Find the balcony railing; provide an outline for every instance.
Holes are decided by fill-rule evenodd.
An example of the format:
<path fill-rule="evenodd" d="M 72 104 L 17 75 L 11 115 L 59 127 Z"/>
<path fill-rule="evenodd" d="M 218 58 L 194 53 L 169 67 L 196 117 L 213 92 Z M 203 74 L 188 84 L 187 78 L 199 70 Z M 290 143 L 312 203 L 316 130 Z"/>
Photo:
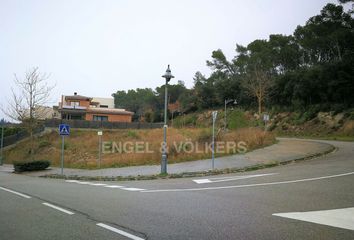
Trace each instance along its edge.
<path fill-rule="evenodd" d="M 84 110 L 88 108 L 84 106 L 77 106 L 65 105 L 60 106 L 63 108 L 61 109 L 73 109 Z"/>

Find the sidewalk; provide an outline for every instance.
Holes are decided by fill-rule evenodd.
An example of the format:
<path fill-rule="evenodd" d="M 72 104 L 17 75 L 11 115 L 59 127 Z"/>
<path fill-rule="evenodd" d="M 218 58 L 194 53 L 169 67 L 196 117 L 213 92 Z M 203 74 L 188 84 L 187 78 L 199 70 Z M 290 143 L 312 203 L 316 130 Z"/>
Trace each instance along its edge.
<path fill-rule="evenodd" d="M 335 148 L 328 143 L 295 139 L 279 138 L 279 142 L 271 146 L 260 149 L 244 154 L 240 154 L 217 158 L 215 158 L 215 169 L 240 168 L 249 167 L 254 165 L 275 162 L 284 162 L 306 158 L 331 151 Z M 69 169 L 64 167 L 64 174 L 68 176 L 83 176 L 92 177 L 101 176 L 112 177 L 123 176 L 154 175 L 160 173 L 160 165 L 153 165 L 151 166 L 137 166 L 118 168 L 109 168 L 97 170 Z M 168 164 L 168 173 L 201 172 L 211 170 L 211 159 L 204 160 L 200 160 L 173 164 Z M 39 176 L 51 174 L 60 174 L 60 168 L 52 167 L 51 169 L 43 171 L 33 172 L 27 172 L 24 174 L 31 176 Z M 13 172 L 13 166 L 5 164 L 6 165 L 0 166 L 0 171 L 5 172 Z"/>

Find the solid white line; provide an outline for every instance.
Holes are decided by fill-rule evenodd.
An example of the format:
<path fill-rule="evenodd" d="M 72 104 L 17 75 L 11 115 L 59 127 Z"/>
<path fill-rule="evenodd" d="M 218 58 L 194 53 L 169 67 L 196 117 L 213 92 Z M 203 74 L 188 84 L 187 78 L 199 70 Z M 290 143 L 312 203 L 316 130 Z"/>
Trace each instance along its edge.
<path fill-rule="evenodd" d="M 27 195 L 14 191 L 3 187 L 0 187 L 0 189 L 1 189 L 8 192 L 12 193 L 25 198 L 30 199 L 31 197 Z"/>
<path fill-rule="evenodd" d="M 131 239 L 136 240 L 144 240 L 144 239 L 139 237 L 126 232 L 110 226 L 102 223 L 97 223 L 96 225 L 106 229 L 114 232 L 124 236 Z"/>
<path fill-rule="evenodd" d="M 74 213 L 65 209 L 59 207 L 45 202 L 46 203 L 42 203 L 42 204 L 52 208 L 68 214 L 71 215 L 75 214 Z"/>
<path fill-rule="evenodd" d="M 354 230 L 354 208 L 345 208 L 341 209 L 336 209 L 316 211 L 302 212 L 277 213 L 271 215 L 287 218 L 304 221 L 318 224 L 341 228 L 345 229 Z"/>
<path fill-rule="evenodd" d="M 232 181 L 245 179 L 259 177 L 273 175 L 278 173 L 268 173 L 270 174 L 266 174 L 248 175 L 242 176 L 224 177 L 218 178 L 204 179 L 200 179 L 192 180 L 198 184 L 211 183 L 215 183 L 228 181 Z"/>
<path fill-rule="evenodd" d="M 110 188 L 122 188 L 125 186 L 113 185 L 107 185 L 103 187 Z"/>
<path fill-rule="evenodd" d="M 303 182 L 319 180 L 332 178 L 345 176 L 352 175 L 354 174 L 354 172 L 350 172 L 348 173 L 340 174 L 327 176 L 312 178 L 285 181 L 277 182 L 261 183 L 257 184 L 237 185 L 230 186 L 216 187 L 197 188 L 181 189 L 170 189 L 152 190 L 140 191 L 143 193 L 148 193 L 167 192 L 176 192 L 193 191 L 214 190 L 224 189 L 239 188 L 252 187 L 259 186 L 263 186 L 276 185 L 294 183 Z"/>
<path fill-rule="evenodd" d="M 121 188 L 122 190 L 133 191 L 143 191 L 146 189 L 136 188 Z"/>

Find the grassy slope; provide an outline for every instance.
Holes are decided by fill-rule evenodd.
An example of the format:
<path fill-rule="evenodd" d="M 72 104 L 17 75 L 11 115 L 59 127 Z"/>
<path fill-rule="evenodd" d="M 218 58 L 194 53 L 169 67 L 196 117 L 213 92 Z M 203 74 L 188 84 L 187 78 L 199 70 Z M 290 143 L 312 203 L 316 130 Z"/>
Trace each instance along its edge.
<path fill-rule="evenodd" d="M 324 114 L 305 121 L 304 114 L 294 113 L 288 113 L 272 114 L 268 128 L 275 134 L 269 133 L 265 134 L 262 130 L 264 126 L 263 122 L 255 117 L 253 113 L 236 109 L 229 109 L 227 113 L 228 127 L 230 131 L 225 134 L 221 130 L 224 125 L 224 114 L 222 110 L 219 111 L 216 127 L 218 131 L 218 141 L 245 141 L 249 150 L 269 145 L 275 142 L 274 135 L 307 138 L 354 141 L 354 123 L 353 116 L 349 115 L 338 122 L 338 115 Z M 185 143 L 190 141 L 197 142 L 202 150 L 208 149 L 203 145 L 211 139 L 211 111 L 206 111 L 176 117 L 173 122 L 174 128 L 168 128 L 168 146 L 170 146 L 169 161 L 171 163 L 210 158 L 210 150 L 205 152 L 186 152 L 178 153 L 176 148 L 181 142 Z M 137 165 L 146 165 L 159 164 L 161 159 L 160 146 L 163 135 L 161 129 L 151 130 L 126 130 L 104 131 L 103 141 L 128 142 L 147 142 L 152 153 L 115 153 L 103 154 L 102 161 L 102 167 L 119 167 Z M 97 168 L 98 140 L 96 131 L 73 130 L 71 136 L 66 138 L 65 163 L 66 167 L 81 168 Z M 54 166 L 58 166 L 60 159 L 60 150 L 61 142 L 56 131 L 36 139 L 36 159 L 43 160 L 50 160 Z M 29 159 L 28 152 L 29 141 L 24 141 L 14 148 L 5 152 L 5 161 L 9 163 L 16 161 L 21 161 Z"/>
<path fill-rule="evenodd" d="M 161 159 L 160 146 L 163 137 L 161 129 L 154 129 L 150 130 L 126 130 L 104 131 L 103 141 L 122 143 L 133 142 L 145 142 L 149 144 L 149 149 L 154 153 L 131 153 L 127 152 L 117 153 L 107 153 L 102 155 L 102 167 L 119 167 L 137 165 L 144 165 L 159 164 Z M 204 144 L 210 142 L 211 136 L 211 132 L 210 128 L 186 128 L 182 129 L 168 128 L 168 147 L 170 145 L 169 162 L 180 162 L 201 159 L 210 158 L 211 152 Z M 65 166 L 75 168 L 97 168 L 98 142 L 97 131 L 79 130 L 73 129 L 71 135 L 65 139 Z M 248 150 L 250 150 L 272 144 L 276 141 L 273 135 L 256 128 L 248 128 L 235 131 L 230 131 L 226 133 L 219 131 L 218 137 L 217 141 L 233 141 L 237 142 L 242 141 L 246 142 Z M 50 160 L 54 166 L 59 166 L 61 145 L 61 139 L 56 131 L 52 132 L 36 139 L 36 144 L 35 159 L 42 160 Z M 15 147 L 9 150 L 5 151 L 5 159 L 6 163 L 10 163 L 14 161 L 23 161 L 29 159 L 28 151 L 29 140 L 20 143 Z M 190 148 L 183 144 L 190 141 L 198 144 L 200 152 L 193 151 L 189 153 Z M 180 145 L 189 151 L 179 153 L 177 150 Z M 232 154 L 228 152 L 220 155 Z"/>
<path fill-rule="evenodd" d="M 270 113 L 271 119 L 267 126 L 268 130 L 273 132 L 278 136 L 290 137 L 309 138 L 334 140 L 349 141 L 354 141 L 354 109 L 349 109 L 342 113 L 324 112 L 320 113 L 310 112 L 305 112 L 301 113 L 297 112 Z M 251 112 L 249 111 L 243 111 L 237 108 L 233 110 L 228 108 L 227 115 L 228 129 L 238 129 L 248 127 L 264 127 L 264 123 Z M 174 126 L 179 127 L 183 126 L 204 127 L 209 127 L 211 124 L 211 111 L 206 111 L 204 112 L 199 112 L 177 117 L 174 121 Z M 218 120 L 218 126 L 223 128 L 224 122 L 224 111 L 219 109 Z"/>

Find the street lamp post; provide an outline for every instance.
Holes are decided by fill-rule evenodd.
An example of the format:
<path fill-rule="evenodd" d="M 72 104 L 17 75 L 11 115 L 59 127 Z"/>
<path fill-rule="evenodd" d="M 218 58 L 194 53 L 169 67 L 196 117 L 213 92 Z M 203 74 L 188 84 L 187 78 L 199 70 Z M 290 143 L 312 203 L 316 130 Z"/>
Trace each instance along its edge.
<path fill-rule="evenodd" d="M 232 104 L 237 104 L 237 101 L 234 99 L 225 99 L 224 101 L 225 105 L 224 116 L 224 122 L 225 120 L 224 127 L 224 131 L 226 131 L 227 125 L 227 104 L 231 102 L 235 102 Z"/>
<path fill-rule="evenodd" d="M 215 159 L 215 123 L 217 116 L 218 111 L 217 113 L 217 111 L 213 111 L 212 114 L 212 170 L 214 170 L 214 169 L 215 163 L 214 165 Z"/>
<path fill-rule="evenodd" d="M 174 77 L 171 73 L 170 67 L 169 64 L 165 74 L 161 77 L 165 78 L 166 82 L 165 83 L 165 98 L 164 113 L 164 117 L 163 136 L 162 157 L 161 162 L 161 174 L 167 174 L 167 140 L 166 142 L 167 134 L 167 108 L 168 88 L 168 82 Z"/>

